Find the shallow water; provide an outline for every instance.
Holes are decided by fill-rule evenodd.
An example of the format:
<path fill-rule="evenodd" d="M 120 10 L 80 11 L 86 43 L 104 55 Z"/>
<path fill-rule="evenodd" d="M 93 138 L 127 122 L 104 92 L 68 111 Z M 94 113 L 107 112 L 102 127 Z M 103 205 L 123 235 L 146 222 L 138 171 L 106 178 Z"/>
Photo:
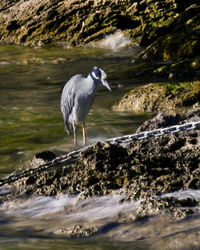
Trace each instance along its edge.
<path fill-rule="evenodd" d="M 0 94 L 0 174 L 1 178 L 14 170 L 27 167 L 27 162 L 33 158 L 34 154 L 43 150 L 50 150 L 60 153 L 68 152 L 73 149 L 72 138 L 65 133 L 64 126 L 60 110 L 60 98 L 62 89 L 67 80 L 78 72 L 86 76 L 92 67 L 96 65 L 104 69 L 108 75 L 108 81 L 112 89 L 112 93 L 102 87 L 98 88 L 95 102 L 92 109 L 87 118 L 87 130 L 88 144 L 101 140 L 122 135 L 134 133 L 139 125 L 150 116 L 142 114 L 135 114 L 128 112 L 113 112 L 110 107 L 126 92 L 134 86 L 142 85 L 144 83 L 133 78 L 138 66 L 133 63 L 139 48 L 129 48 L 119 50 L 108 43 L 116 38 L 111 37 L 104 43 L 114 50 L 102 48 L 91 48 L 69 49 L 62 47 L 36 48 L 26 48 L 18 46 L 0 46 Z M 7 203 L 0 207 L 0 249 L 101 249 L 168 249 L 172 246 L 178 246 L 179 242 L 199 235 L 199 229 L 200 218 L 196 216 L 174 223 L 164 216 L 157 217 L 142 221 L 134 222 L 134 213 L 140 201 L 128 203 L 121 203 L 122 196 L 97 197 L 93 199 L 82 201 L 77 197 L 61 195 L 56 197 L 39 197 L 14 203 Z M 87 224 L 88 226 L 101 228 L 100 233 L 90 238 L 67 238 L 61 235 L 59 230 L 72 228 L 82 224 Z M 181 196 L 195 196 L 196 199 L 200 199 L 200 193 L 190 190 L 167 195 Z M 5 190 L 0 190 L 1 196 Z"/>
<path fill-rule="evenodd" d="M 107 91 L 103 86 L 99 86 L 95 102 L 87 120 L 87 130 L 88 144 L 111 137 L 118 136 L 128 133 L 134 133 L 138 126 L 146 117 L 142 115 L 135 115 L 131 113 L 123 113 L 111 111 L 111 105 L 117 101 L 133 84 L 141 84 L 125 76 L 129 68 L 133 67 L 131 61 L 136 52 L 134 49 L 130 50 L 131 55 L 127 56 L 123 56 L 123 52 L 113 51 L 102 49 L 93 48 L 71 49 L 66 49 L 62 47 L 36 48 L 28 48 L 13 46 L 0 47 L 0 73 L 1 77 L 0 81 L 1 87 L 0 112 L 0 177 L 18 168 L 23 168 L 26 164 L 27 160 L 32 159 L 35 153 L 45 150 L 61 151 L 65 152 L 73 149 L 72 140 L 65 132 L 62 118 L 60 110 L 60 99 L 62 88 L 69 78 L 78 73 L 81 73 L 86 76 L 93 66 L 96 65 L 105 69 L 108 75 L 108 80 L 112 88 L 112 92 Z"/>

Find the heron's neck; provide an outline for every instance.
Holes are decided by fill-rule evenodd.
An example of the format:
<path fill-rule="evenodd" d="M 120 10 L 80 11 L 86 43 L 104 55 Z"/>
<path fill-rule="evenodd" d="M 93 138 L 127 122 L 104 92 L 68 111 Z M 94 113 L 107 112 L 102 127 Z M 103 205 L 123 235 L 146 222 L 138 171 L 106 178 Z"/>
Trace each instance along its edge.
<path fill-rule="evenodd" d="M 96 91 L 96 90 L 98 83 L 94 80 L 90 74 L 89 74 L 87 78 L 87 80 L 89 87 L 92 91 Z"/>

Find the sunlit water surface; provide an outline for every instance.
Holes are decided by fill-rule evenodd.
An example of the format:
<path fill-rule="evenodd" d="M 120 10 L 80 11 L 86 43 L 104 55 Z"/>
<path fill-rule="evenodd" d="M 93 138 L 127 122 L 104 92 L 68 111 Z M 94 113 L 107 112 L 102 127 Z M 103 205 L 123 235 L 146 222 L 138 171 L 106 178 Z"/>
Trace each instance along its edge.
<path fill-rule="evenodd" d="M 111 110 L 111 106 L 118 101 L 123 94 L 135 86 L 141 85 L 144 81 L 139 81 L 133 78 L 138 66 L 134 64 L 134 57 L 138 54 L 139 47 L 118 50 L 112 43 L 113 36 L 110 42 L 106 41 L 98 48 L 67 49 L 63 47 L 35 48 L 28 48 L 13 46 L 0 46 L 0 163 L 0 174 L 1 178 L 15 170 L 27 167 L 27 162 L 32 159 L 35 153 L 45 150 L 51 150 L 59 154 L 67 152 L 74 149 L 72 138 L 65 133 L 63 121 L 60 110 L 60 99 L 62 88 L 69 78 L 76 74 L 80 73 L 86 76 L 95 65 L 104 69 L 107 73 L 112 92 L 110 92 L 102 86 L 99 86 L 93 107 L 87 118 L 87 131 L 88 145 L 101 140 L 122 135 L 134 133 L 139 125 L 150 116 L 142 114 L 136 114 L 128 112 L 115 112 Z M 174 235 L 190 235 L 192 229 L 194 234 L 199 232 L 198 227 L 200 218 L 192 218 L 188 221 L 175 224 L 166 222 L 164 218 L 159 218 L 128 224 L 129 219 L 134 219 L 134 212 L 140 201 L 128 203 L 121 203 L 122 196 L 111 196 L 82 201 L 75 197 L 61 195 L 57 197 L 39 197 L 17 204 L 9 203 L 0 206 L 0 249 L 114 249 L 165 249 L 174 239 Z M 81 224 L 85 224 L 100 227 L 102 231 L 93 237 L 84 239 L 69 239 L 64 236 L 60 236 L 59 231 L 63 228 L 70 228 Z M 180 193 L 177 195 L 196 195 L 199 200 L 200 194 L 189 190 L 187 194 Z M 123 42 L 127 45 L 127 40 L 122 40 L 119 44 Z M 118 33 L 119 39 L 125 39 Z M 103 49 L 108 45 L 108 49 Z"/>

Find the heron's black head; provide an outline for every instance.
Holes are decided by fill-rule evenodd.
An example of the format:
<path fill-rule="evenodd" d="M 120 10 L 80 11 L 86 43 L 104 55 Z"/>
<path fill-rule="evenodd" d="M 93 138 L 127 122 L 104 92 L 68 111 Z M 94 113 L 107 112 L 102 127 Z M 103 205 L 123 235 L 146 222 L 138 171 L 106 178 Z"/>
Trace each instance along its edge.
<path fill-rule="evenodd" d="M 99 83 L 103 85 L 109 89 L 111 91 L 110 87 L 106 80 L 107 76 L 104 70 L 101 69 L 95 66 L 94 67 L 90 73 L 90 75 L 93 80 L 94 81 Z"/>
<path fill-rule="evenodd" d="M 95 66 L 94 67 L 90 73 L 90 75 L 94 81 L 101 81 L 101 72 L 99 68 Z"/>

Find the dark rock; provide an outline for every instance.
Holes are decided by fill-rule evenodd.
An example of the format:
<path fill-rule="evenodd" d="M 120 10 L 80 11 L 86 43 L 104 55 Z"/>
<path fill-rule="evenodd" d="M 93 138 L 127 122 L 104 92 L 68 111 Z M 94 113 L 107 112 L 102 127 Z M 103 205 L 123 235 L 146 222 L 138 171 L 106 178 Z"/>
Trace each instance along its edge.
<path fill-rule="evenodd" d="M 30 161 L 30 163 L 33 168 L 37 168 L 39 166 L 48 162 L 50 162 L 56 159 L 57 155 L 56 157 L 56 154 L 50 151 L 45 151 L 38 153 L 34 156 L 33 160 Z"/>
<path fill-rule="evenodd" d="M 156 116 L 150 120 L 145 121 L 137 130 L 137 133 L 144 131 L 153 130 L 161 128 L 164 128 L 169 126 L 178 125 L 185 123 L 191 122 L 195 122 L 199 121 L 200 117 L 200 107 L 199 103 L 196 103 L 192 108 L 181 113 L 176 113 L 173 115 L 168 115 L 165 113 L 164 112 L 160 113 Z M 190 139 L 193 140 L 193 138 Z"/>
<path fill-rule="evenodd" d="M 45 151 L 38 153 L 34 156 L 38 159 L 41 159 L 48 162 L 48 161 L 52 161 L 53 160 L 56 158 L 56 154 L 50 151 Z"/>

